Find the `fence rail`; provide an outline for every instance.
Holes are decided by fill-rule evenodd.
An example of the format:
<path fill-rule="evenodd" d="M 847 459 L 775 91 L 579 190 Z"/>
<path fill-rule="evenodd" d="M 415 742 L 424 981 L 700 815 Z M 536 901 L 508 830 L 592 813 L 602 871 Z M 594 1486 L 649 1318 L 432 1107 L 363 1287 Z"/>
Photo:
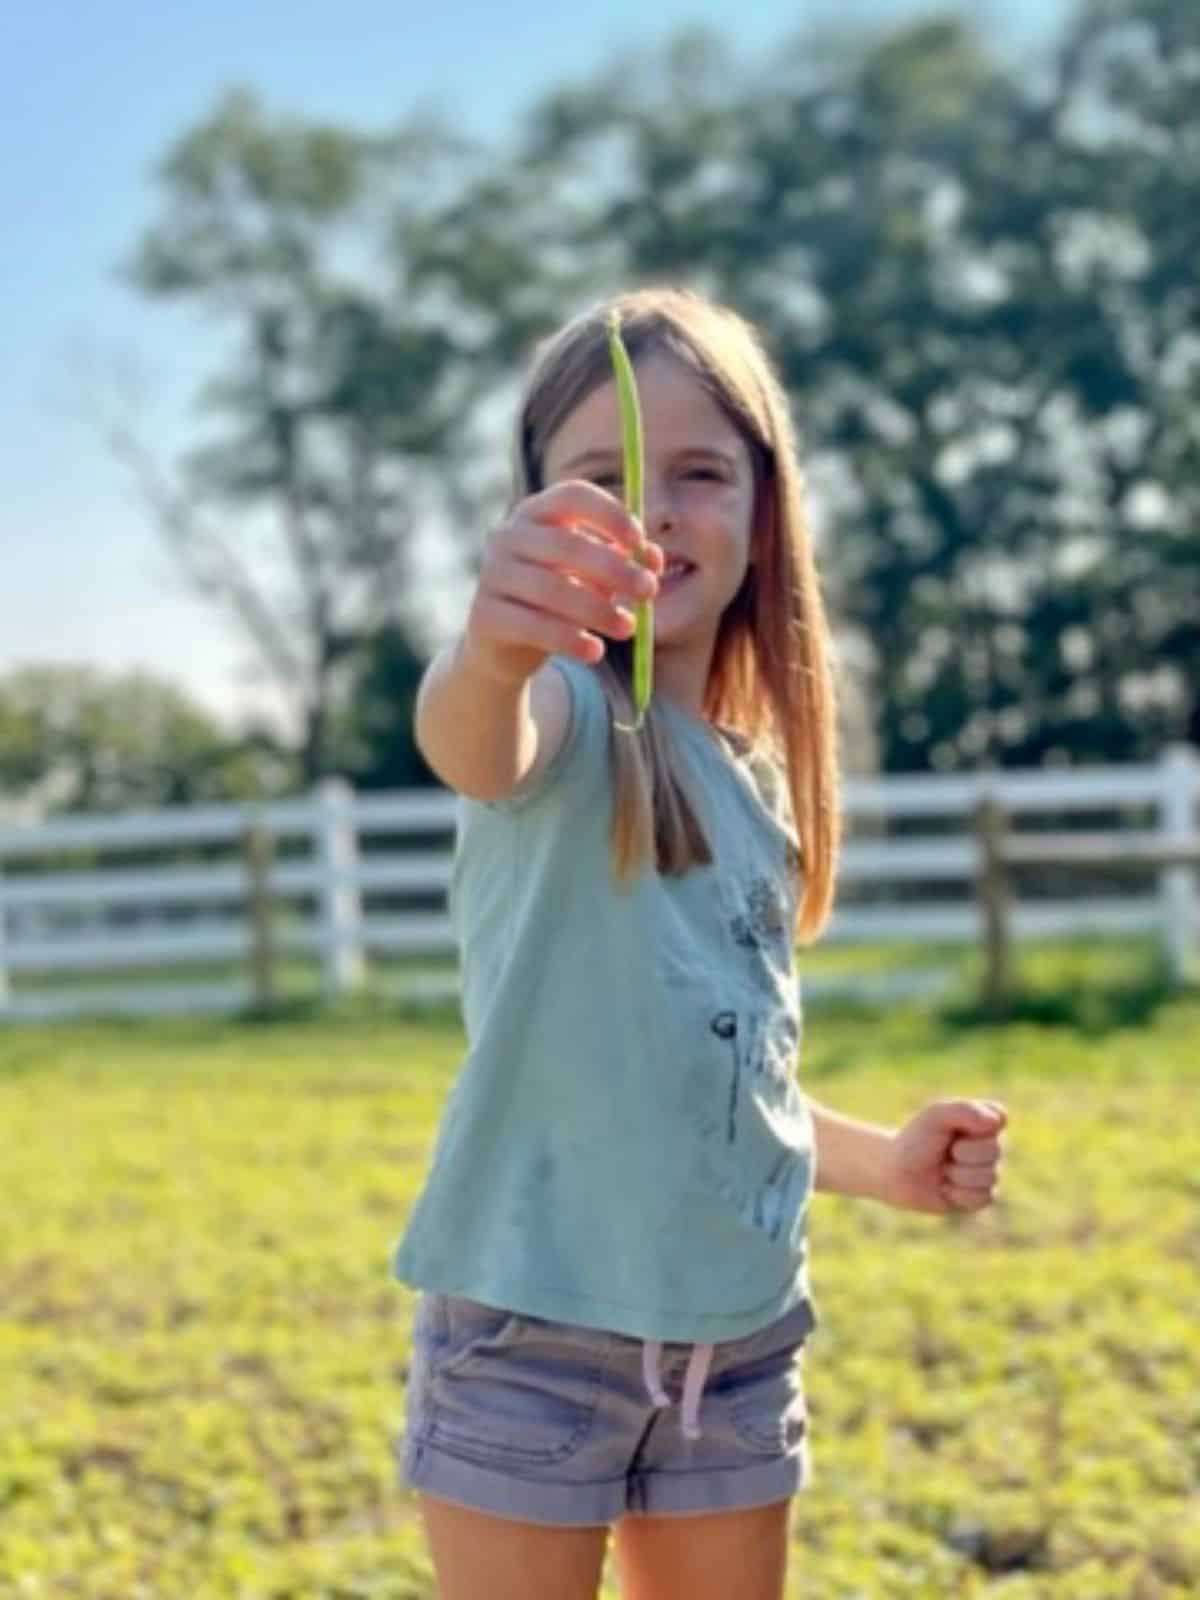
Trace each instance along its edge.
<path fill-rule="evenodd" d="M 228 805 L 61 819 L 0 827 L 0 1020 L 36 1019 L 102 1011 L 138 1013 L 237 1009 L 274 998 L 280 960 L 305 958 L 319 968 L 322 992 L 331 999 L 352 991 L 391 957 L 442 962 L 441 974 L 402 969 L 378 986 L 406 996 L 453 993 L 455 943 L 447 905 L 456 798 L 443 790 L 361 795 L 334 778 L 303 798 L 262 805 Z M 1157 935 L 1177 979 L 1191 972 L 1198 932 L 1200 760 L 1190 747 L 1175 745 L 1156 763 L 1140 766 L 886 777 L 845 783 L 846 826 L 837 908 L 822 942 L 849 945 L 878 941 L 980 944 L 989 959 L 988 994 L 1004 993 L 1011 940 L 1084 934 Z M 895 994 L 936 987 L 941 973 L 924 970 L 843 980 L 861 994 Z M 235 970 L 168 982 L 129 976 L 207 964 Z M 1019 899 L 1016 889 L 1046 878 L 1071 878 L 1071 886 Z M 1084 890 L 1083 873 L 1121 880 Z M 1082 826 L 1099 813 L 1118 820 L 1100 830 Z M 1123 881 L 1139 872 L 1154 881 L 1140 890 Z M 804 977 L 807 996 L 832 984 Z M 914 837 L 913 828 L 932 824 L 944 831 Z M 47 983 L 74 973 L 85 983 Z M 114 981 L 97 987 L 93 975 L 108 973 Z"/>

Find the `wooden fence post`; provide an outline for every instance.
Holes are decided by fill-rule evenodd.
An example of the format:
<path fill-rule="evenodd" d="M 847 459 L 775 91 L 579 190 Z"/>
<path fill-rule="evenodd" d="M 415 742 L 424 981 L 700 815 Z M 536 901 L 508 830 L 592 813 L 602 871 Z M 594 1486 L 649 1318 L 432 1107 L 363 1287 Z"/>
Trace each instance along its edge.
<path fill-rule="evenodd" d="M 275 996 L 275 950 L 273 936 L 270 876 L 274 855 L 274 837 L 262 821 L 254 821 L 245 834 L 244 853 L 248 884 L 247 897 L 251 936 L 251 968 L 254 1009 L 267 1010 L 272 1006 Z"/>
<path fill-rule="evenodd" d="M 981 999 L 985 1012 L 997 1020 L 1007 1017 L 1011 1002 L 1011 953 L 1009 924 L 1010 886 L 1002 851 L 1006 832 L 1006 818 L 1002 805 L 993 794 L 985 794 L 975 808 L 976 831 L 979 845 L 978 893 L 983 925 L 984 945 L 984 973 Z"/>

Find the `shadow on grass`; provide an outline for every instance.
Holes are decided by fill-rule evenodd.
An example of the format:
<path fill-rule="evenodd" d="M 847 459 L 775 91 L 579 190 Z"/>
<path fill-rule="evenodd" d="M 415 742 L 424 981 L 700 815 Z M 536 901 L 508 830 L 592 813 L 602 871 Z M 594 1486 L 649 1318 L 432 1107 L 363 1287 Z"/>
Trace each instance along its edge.
<path fill-rule="evenodd" d="M 1064 1029 L 1090 1039 L 1152 1023 L 1164 1008 L 1200 999 L 1200 984 L 1174 980 L 1161 953 L 1155 951 L 1122 965 L 1100 958 L 1040 962 L 1035 965 L 1018 965 L 1007 1000 L 998 1011 L 986 1003 L 978 986 L 957 990 L 937 1007 L 933 1017 L 943 1038 L 984 1028 L 1001 1028 L 1015 1024 Z"/>
<path fill-rule="evenodd" d="M 364 994 L 330 1002 L 319 995 L 284 998 L 265 1006 L 249 1006 L 238 1012 L 233 1020 L 250 1027 L 265 1028 L 303 1024 L 314 1026 L 335 1027 L 348 1023 L 417 1023 L 433 1025 L 461 1026 L 461 1015 L 457 1001 L 450 999 L 407 999 L 401 996 Z"/>
<path fill-rule="evenodd" d="M 1000 1016 L 980 1002 L 952 1002 L 939 1008 L 938 1018 L 945 1033 L 1018 1024 L 1032 1024 L 1052 1028 L 1065 1028 L 1089 1037 L 1096 1037 L 1152 1022 L 1163 1008 L 1184 998 L 1200 997 L 1200 991 L 1193 986 L 1186 991 L 1149 975 L 1144 978 L 1102 989 L 1089 988 L 1061 991 L 1017 991 Z"/>
<path fill-rule="evenodd" d="M 941 1055 L 975 1039 L 1002 1041 L 1008 1029 L 1032 1027 L 1063 1038 L 1097 1043 L 1111 1035 L 1153 1025 L 1168 1011 L 1200 1004 L 1200 983 L 1175 981 L 1157 950 L 1100 949 L 1040 951 L 1017 963 L 1007 1004 L 999 1015 L 983 1001 L 978 968 L 969 967 L 940 999 L 926 1003 L 910 1002 L 879 1008 L 845 995 L 808 1008 L 805 1076 L 811 1079 L 832 1078 L 852 1072 L 864 1060 L 863 1036 L 871 1034 L 870 1054 Z"/>

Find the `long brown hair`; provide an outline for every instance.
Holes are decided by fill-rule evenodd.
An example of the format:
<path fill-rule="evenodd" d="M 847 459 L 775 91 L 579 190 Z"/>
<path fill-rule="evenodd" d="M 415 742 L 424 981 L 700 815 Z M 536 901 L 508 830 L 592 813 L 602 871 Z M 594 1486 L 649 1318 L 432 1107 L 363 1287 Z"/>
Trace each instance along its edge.
<path fill-rule="evenodd" d="M 801 945 L 815 942 L 832 912 L 841 839 L 837 710 L 829 628 L 811 543 L 798 448 L 782 383 L 754 327 L 733 310 L 685 287 L 645 287 L 612 298 L 574 318 L 536 349 L 519 413 L 513 463 L 514 503 L 544 487 L 543 469 L 548 442 L 577 406 L 612 375 L 606 324 L 611 309 L 620 312 L 623 338 L 632 361 L 662 351 L 685 363 L 743 437 L 754 465 L 755 501 L 752 547 L 755 558 L 720 620 L 703 703 L 704 719 L 741 737 L 776 764 L 784 776 L 803 880 L 794 932 Z M 613 738 L 614 786 L 612 853 L 614 872 L 625 883 L 651 861 L 663 873 L 678 873 L 713 859 L 670 728 L 652 699 L 639 734 Z M 606 640 L 605 656 L 596 669 L 616 718 L 633 721 L 631 642 Z"/>

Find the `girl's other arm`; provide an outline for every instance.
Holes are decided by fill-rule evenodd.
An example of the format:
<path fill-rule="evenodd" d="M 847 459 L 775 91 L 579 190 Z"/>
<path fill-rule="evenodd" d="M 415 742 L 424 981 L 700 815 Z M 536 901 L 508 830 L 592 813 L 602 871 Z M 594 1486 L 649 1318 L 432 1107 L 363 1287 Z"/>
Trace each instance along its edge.
<path fill-rule="evenodd" d="M 817 1150 L 815 1188 L 820 1191 L 858 1197 L 885 1200 L 894 1130 L 846 1116 L 820 1105 L 810 1096 L 806 1096 L 813 1120 Z"/>
<path fill-rule="evenodd" d="M 843 1116 L 817 1104 L 808 1096 L 817 1145 L 815 1189 L 874 1199 L 898 1208 L 940 1214 L 955 1210 L 978 1210 L 993 1202 L 1003 1159 L 1007 1111 L 1001 1103 L 985 1099 L 941 1098 L 926 1105 L 897 1130 Z"/>

